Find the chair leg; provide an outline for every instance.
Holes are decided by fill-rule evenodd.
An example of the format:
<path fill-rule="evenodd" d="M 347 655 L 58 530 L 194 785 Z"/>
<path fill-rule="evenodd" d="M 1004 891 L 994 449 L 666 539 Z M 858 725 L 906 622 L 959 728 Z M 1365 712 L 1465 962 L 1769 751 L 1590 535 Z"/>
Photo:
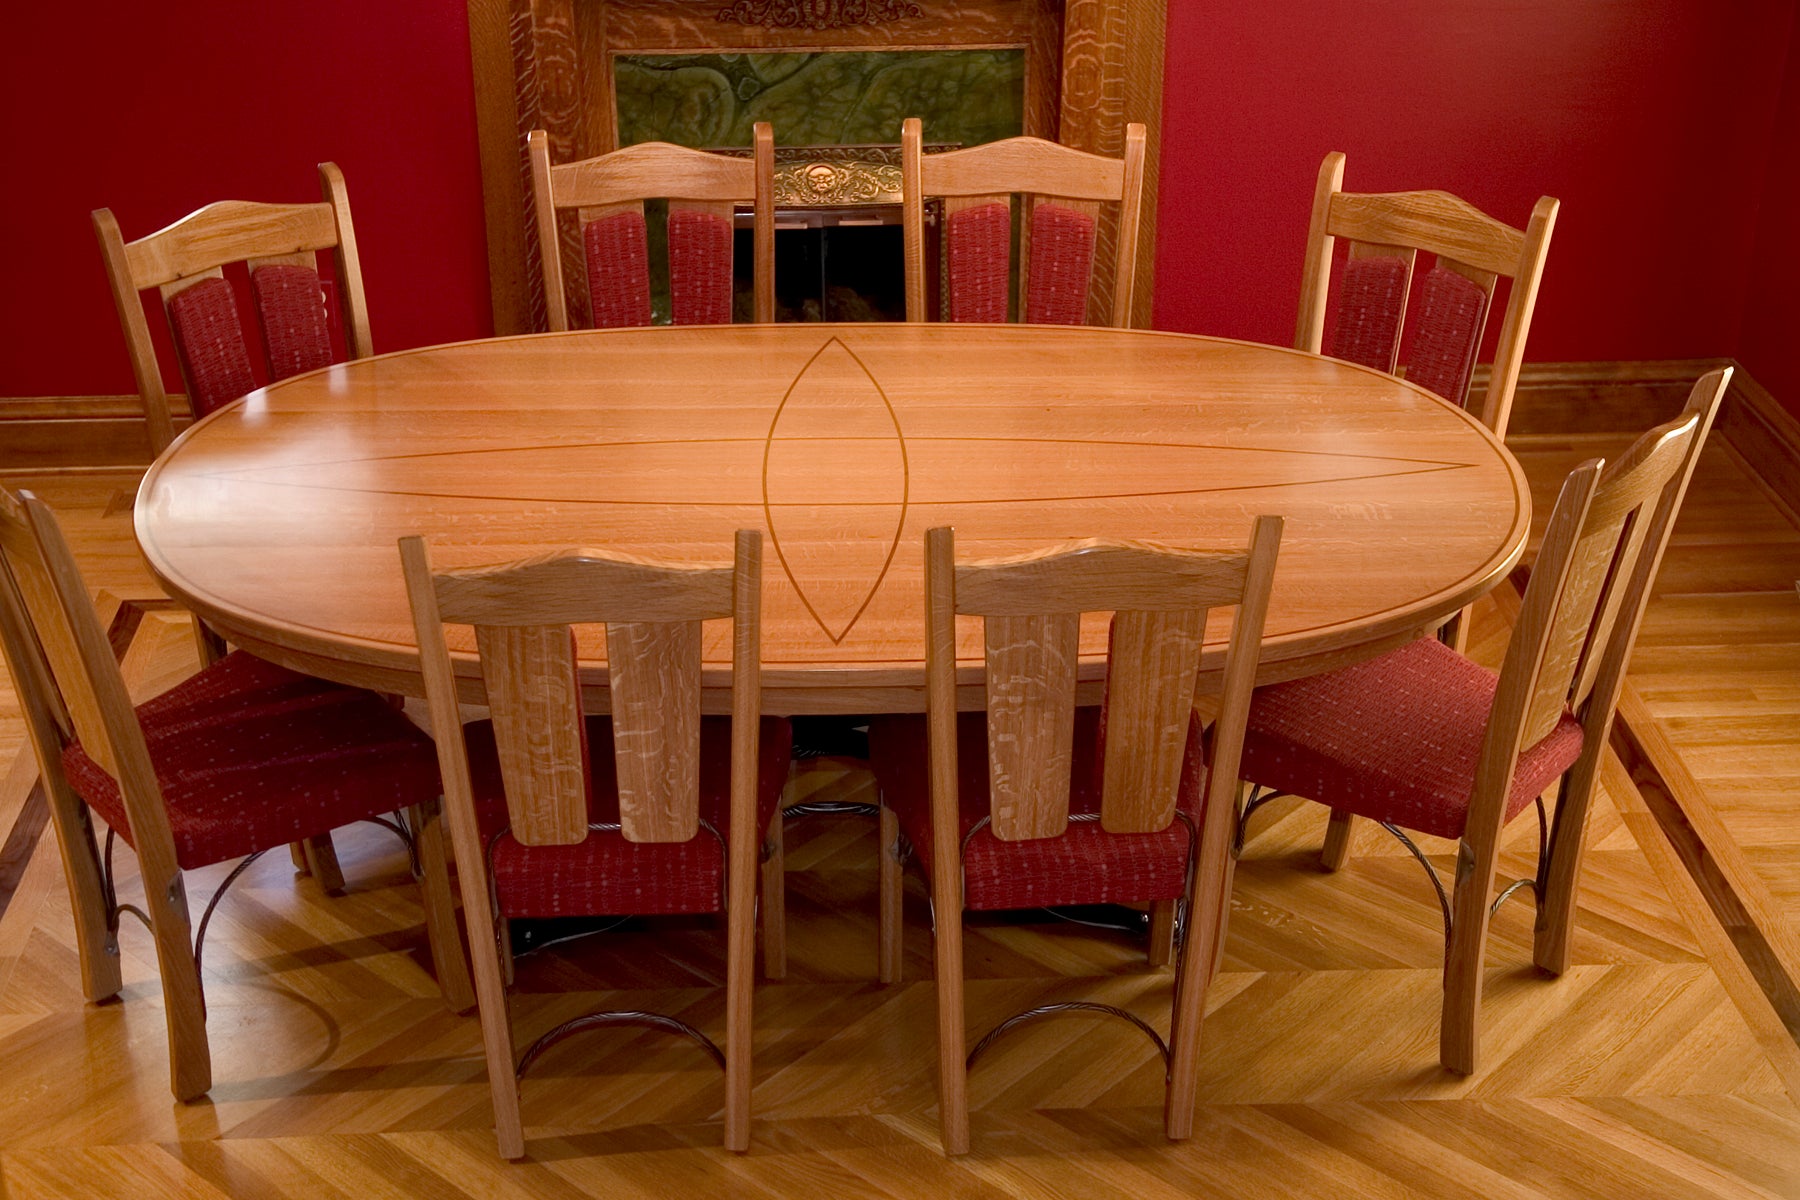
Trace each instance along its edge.
<path fill-rule="evenodd" d="M 902 915 L 903 881 L 899 842 L 900 836 L 898 820 L 894 813 L 884 805 L 879 811 L 878 979 L 883 984 L 900 983 L 902 972 Z"/>
<path fill-rule="evenodd" d="M 445 850 L 445 838 L 440 801 L 410 807 L 407 812 L 421 873 L 420 881 L 427 933 L 434 968 L 446 1003 L 453 1012 L 467 1012 L 476 1002 L 468 966 L 456 920 L 454 895 L 448 872 Z"/>
<path fill-rule="evenodd" d="M 197 615 L 193 619 L 193 628 L 199 661 L 202 668 L 211 666 L 227 655 L 229 649 L 224 639 Z"/>
<path fill-rule="evenodd" d="M 510 979 L 511 944 L 506 940 L 507 921 L 502 917 L 490 916 L 488 891 L 478 875 L 471 877 L 472 866 L 465 862 L 459 880 L 465 912 L 470 918 L 470 961 L 493 1109 L 498 1150 L 501 1158 L 516 1159 L 524 1156 L 520 1092 L 507 992 Z"/>
<path fill-rule="evenodd" d="M 494 1114 L 498 1151 L 502 1158 L 517 1159 L 524 1156 L 524 1148 L 519 1085 L 506 989 L 501 976 L 497 945 L 494 938 L 472 930 L 471 942 L 474 980 Z"/>
<path fill-rule="evenodd" d="M 1342 868 L 1347 859 L 1355 832 L 1354 815 L 1347 811 L 1332 809 L 1321 854 L 1321 864 L 1326 871 L 1334 872 Z"/>
<path fill-rule="evenodd" d="M 299 844 L 303 849 L 309 873 L 316 879 L 320 888 L 327 893 L 341 892 L 344 887 L 344 881 L 330 833 L 326 832 L 304 840 Z"/>
<path fill-rule="evenodd" d="M 290 856 L 294 868 L 300 875 L 311 875 L 311 869 L 306 852 L 306 844 L 298 841 L 289 844 Z"/>
<path fill-rule="evenodd" d="M 1439 628 L 1437 636 L 1441 643 L 1460 654 L 1466 653 L 1472 613 L 1471 608 L 1464 608 L 1456 613 Z"/>
<path fill-rule="evenodd" d="M 1186 1140 L 1192 1133 L 1205 999 L 1218 943 L 1222 941 L 1223 926 L 1211 931 L 1191 927 L 1208 921 L 1204 914 L 1190 918 L 1190 927 L 1177 961 L 1175 991 L 1171 1023 L 1170 1058 L 1165 1106 L 1165 1135 L 1172 1140 Z"/>
<path fill-rule="evenodd" d="M 1440 1061 L 1445 1068 L 1462 1075 L 1472 1075 L 1478 1068 L 1479 1015 L 1488 919 L 1488 894 L 1491 889 L 1492 861 L 1478 865 L 1477 856 L 1466 840 L 1459 845 L 1455 889 L 1452 903 L 1453 921 L 1444 970 L 1444 995 L 1440 1033 Z"/>
<path fill-rule="evenodd" d="M 762 863 L 760 906 L 764 977 L 770 980 L 784 980 L 787 970 L 785 895 L 785 866 L 782 813 L 778 810 L 772 820 L 767 833 L 768 852 Z"/>
<path fill-rule="evenodd" d="M 727 847 L 726 913 L 727 937 L 724 1145 L 727 1150 L 741 1153 L 749 1150 L 753 1072 L 753 992 L 755 969 L 757 851 L 753 820 L 754 802 L 746 792 L 740 794 L 734 786 L 733 805 L 734 821 Z"/>
<path fill-rule="evenodd" d="M 946 1155 L 961 1155 L 969 1150 L 969 1121 L 967 1095 L 966 1038 L 964 1007 L 962 883 L 959 863 L 939 863 L 934 864 L 933 905 L 938 1029 L 940 1120 L 941 1137 Z"/>
<path fill-rule="evenodd" d="M 726 1066 L 724 1118 L 724 1145 L 727 1150 L 740 1153 L 749 1150 L 753 1046 L 752 1001 L 755 926 L 754 909 L 741 911 L 735 906 L 727 912 L 728 938 L 726 1040 L 725 1048 Z"/>
<path fill-rule="evenodd" d="M 1153 901 L 1149 911 L 1149 923 L 1147 957 L 1148 966 L 1159 967 L 1167 965 L 1172 957 L 1174 941 L 1176 902 L 1172 900 Z"/>
<path fill-rule="evenodd" d="M 183 1103 L 197 1099 L 211 1089 L 212 1075 L 202 985 L 194 957 L 191 924 L 184 884 L 179 869 L 157 872 L 141 862 L 147 912 L 157 953 L 170 1047 L 171 1091 Z"/>
<path fill-rule="evenodd" d="M 1170 1040 L 1170 1060 L 1165 1105 L 1165 1134 L 1174 1141 L 1191 1137 L 1206 992 L 1218 970 L 1227 931 L 1230 892 L 1236 859 L 1232 852 L 1237 815 L 1246 785 L 1239 781 L 1234 804 L 1209 806 L 1200 831 L 1188 902 L 1186 928 L 1177 965 Z"/>
<path fill-rule="evenodd" d="M 1547 861 L 1542 867 L 1543 893 L 1539 896 L 1535 927 L 1533 958 L 1537 967 L 1558 976 L 1567 970 L 1570 960 L 1579 878 L 1586 847 L 1587 818 L 1597 781 L 1598 754 L 1584 755 L 1564 778 L 1546 853 Z"/>
<path fill-rule="evenodd" d="M 83 992 L 89 1002 L 101 1002 L 117 994 L 122 986 L 120 956 L 116 932 L 111 921 L 100 861 L 88 808 L 60 782 L 44 786 L 64 868 L 75 924 Z"/>

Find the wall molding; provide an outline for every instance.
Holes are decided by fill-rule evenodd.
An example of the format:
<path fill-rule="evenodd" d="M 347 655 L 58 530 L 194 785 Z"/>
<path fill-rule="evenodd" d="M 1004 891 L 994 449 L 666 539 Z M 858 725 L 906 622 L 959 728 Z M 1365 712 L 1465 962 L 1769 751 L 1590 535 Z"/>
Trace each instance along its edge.
<path fill-rule="evenodd" d="M 1740 365 L 1733 376 L 1719 423 L 1729 445 L 1754 476 L 1759 478 L 1790 519 L 1800 525 L 1800 420 L 1787 410 Z"/>
<path fill-rule="evenodd" d="M 1734 363 L 1729 358 L 1527 364 L 1522 372 L 1512 413 L 1510 436 L 1519 439 L 1641 431 L 1679 412 L 1695 379 L 1710 369 Z M 144 467 L 152 456 L 140 399 L 135 395 L 0 398 L 0 473 Z M 1741 366 L 1737 364 L 1718 427 L 1731 449 L 1765 484 L 1790 515 L 1800 521 L 1800 422 Z M 190 422 L 185 397 L 171 396 L 178 430 Z M 1484 386 L 1485 368 L 1476 370 L 1475 388 Z"/>

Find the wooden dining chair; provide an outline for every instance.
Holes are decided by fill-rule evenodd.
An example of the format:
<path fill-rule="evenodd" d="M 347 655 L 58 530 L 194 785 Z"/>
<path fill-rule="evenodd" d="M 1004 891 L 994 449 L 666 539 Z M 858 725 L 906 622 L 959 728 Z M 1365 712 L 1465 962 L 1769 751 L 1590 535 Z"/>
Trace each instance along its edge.
<path fill-rule="evenodd" d="M 585 299 L 594 328 L 650 325 L 653 320 L 651 274 L 645 200 L 667 199 L 667 258 L 670 301 L 669 319 L 672 324 L 728 324 L 733 312 L 734 211 L 737 204 L 753 205 L 753 320 L 760 324 L 774 321 L 774 145 L 771 125 L 759 121 L 753 128 L 753 157 L 744 159 L 658 142 L 641 143 L 577 162 L 551 166 L 547 133 L 535 129 L 527 136 L 548 328 L 556 332 L 571 328 L 571 309 Z M 579 292 L 565 288 L 565 266 L 584 269 L 587 287 Z M 562 238 L 558 216 L 573 209 L 575 225 L 572 238 Z"/>
<path fill-rule="evenodd" d="M 1027 324 L 1087 325 L 1091 309 L 1090 298 L 1102 203 L 1117 205 L 1108 324 L 1121 328 L 1130 326 L 1144 176 L 1146 133 L 1142 123 L 1127 124 L 1123 158 L 1095 155 L 1033 137 L 1017 137 L 944 153 L 924 155 L 922 122 L 908 117 L 902 126 L 903 220 L 907 320 L 929 320 L 924 204 L 929 197 L 942 198 L 945 320 L 1001 323 L 1014 313 Z M 1020 195 L 1022 219 L 1016 299 L 1011 281 L 1012 196 Z"/>
<path fill-rule="evenodd" d="M 1089 540 L 1007 559 L 956 561 L 952 529 L 936 528 L 927 533 L 927 716 L 877 718 L 871 726 L 871 755 L 884 809 L 882 937 L 897 940 L 899 833 L 907 839 L 930 877 L 937 971 L 941 1136 L 949 1155 L 968 1151 L 967 1069 L 994 1039 L 1027 1020 L 1075 1009 L 1124 1017 L 1152 1038 L 1169 1069 L 1164 1130 L 1176 1140 L 1191 1135 L 1201 1018 L 1224 915 L 1240 738 L 1254 678 L 1283 521 L 1267 516 L 1256 519 L 1248 551 L 1208 552 Z M 1095 1003 L 1060 1003 L 1029 1010 L 1000 1022 L 965 1055 L 962 925 L 963 911 L 1179 900 L 1185 912 L 1169 1042 L 1136 1015 Z M 1209 608 L 1235 605 L 1210 775 L 1201 759 L 1201 723 L 1193 704 Z M 1076 707 L 1079 629 L 1083 612 L 1114 612 L 1101 707 Z M 957 713 L 957 617 L 980 616 L 985 632 L 986 712 Z"/>
<path fill-rule="evenodd" d="M 153 288 L 159 293 L 174 339 L 180 371 L 196 419 L 260 386 L 242 325 L 236 291 L 223 273 L 227 264 L 245 263 L 260 327 L 264 369 L 269 383 L 333 362 L 330 316 L 318 269 L 318 253 L 331 251 L 344 343 L 350 358 L 368 357 L 372 349 L 357 247 L 343 175 L 333 162 L 318 165 L 324 200 L 310 204 L 273 204 L 227 201 L 211 204 L 152 234 L 126 243 L 111 209 L 95 209 L 92 216 L 145 411 L 153 452 L 159 455 L 174 438 L 174 423 L 140 294 Z"/>
<path fill-rule="evenodd" d="M 1540 819 L 1539 863 L 1534 879 L 1522 883 L 1538 900 L 1534 963 L 1555 975 L 1567 969 L 1588 812 L 1635 637 L 1677 514 L 1730 373 L 1721 369 L 1700 379 L 1682 416 L 1645 434 L 1612 465 L 1593 459 L 1568 475 L 1549 522 L 1498 677 L 1433 639 L 1423 639 L 1358 665 L 1258 690 L 1250 713 L 1240 767 L 1244 780 L 1377 820 L 1395 834 L 1430 872 L 1443 909 L 1446 943 L 1440 1058 L 1446 1068 L 1465 1075 L 1478 1069 L 1479 1001 L 1490 912 L 1514 890 L 1491 894 L 1504 824 L 1537 802 Z M 1402 829 L 1459 840 L 1453 894 L 1447 897 L 1434 869 Z M 1546 821 L 1541 793 L 1559 783 L 1553 826 Z"/>
<path fill-rule="evenodd" d="M 70 888 L 85 995 L 97 1003 L 120 993 L 119 919 L 126 911 L 146 921 L 156 945 L 168 1029 L 172 1092 L 182 1101 L 197 1099 L 213 1084 L 200 965 L 208 920 L 227 888 L 264 851 L 353 822 L 404 811 L 406 824 L 384 822 L 407 838 L 420 870 L 431 953 L 446 1002 L 460 1012 L 474 1003 L 455 920 L 439 822 L 439 784 L 431 741 L 379 695 L 303 676 L 240 652 L 228 655 L 161 695 L 135 706 L 54 514 L 28 491 L 16 497 L 0 488 L 0 644 L 23 706 Z M 212 896 L 196 928 L 191 921 L 183 872 L 241 858 Z M 144 893 L 143 909 L 118 901 L 111 868 L 114 835 L 136 851 Z M 97 850 L 92 818 L 97 815 L 107 828 L 105 852 Z"/>
<path fill-rule="evenodd" d="M 703 567 L 662 565 L 580 549 L 490 567 L 434 573 L 422 538 L 401 538 L 400 551 L 415 622 L 465 904 L 500 1154 L 509 1159 L 524 1155 L 518 1080 L 543 1050 L 580 1029 L 640 1024 L 688 1036 L 726 1070 L 725 1146 L 748 1149 L 757 845 L 775 814 L 788 769 L 792 733 L 787 720 L 761 717 L 760 660 L 761 534 L 738 531 L 734 563 Z M 670 1016 L 637 1012 L 595 1013 L 558 1025 L 516 1058 L 505 987 L 512 974 L 507 923 L 514 918 L 719 912 L 726 912 L 728 950 L 724 1050 L 693 1026 Z M 701 622 L 717 618 L 732 622 L 732 712 L 729 719 L 701 716 Z M 572 624 L 605 623 L 611 716 L 583 716 Z M 465 728 L 460 722 L 456 684 L 444 624 L 472 626 L 491 719 Z"/>
<path fill-rule="evenodd" d="M 1506 307 L 1486 391 L 1472 411 L 1495 436 L 1504 438 L 1559 201 L 1546 195 L 1538 200 L 1524 230 L 1509 226 L 1446 192 L 1348 193 L 1342 190 L 1346 155 L 1332 151 L 1321 164 L 1309 228 L 1295 343 L 1297 349 L 1330 355 L 1403 376 L 1461 407 L 1468 407 L 1470 383 L 1498 280 L 1510 280 Z M 1328 350 L 1325 346 L 1328 302 L 1336 240 L 1350 244 L 1337 281 L 1337 309 Z"/>
<path fill-rule="evenodd" d="M 1295 339 L 1296 348 L 1348 360 L 1408 379 L 1461 407 L 1468 407 L 1472 377 L 1499 279 L 1509 279 L 1505 311 L 1485 392 L 1472 412 L 1496 437 L 1504 439 L 1559 201 L 1549 196 L 1539 198 L 1524 230 L 1507 225 L 1447 192 L 1347 193 L 1342 189 L 1346 155 L 1331 151 L 1320 166 L 1310 221 Z M 1342 867 L 1352 844 L 1353 816 L 1335 811 L 1329 824 L 1322 859 L 1328 871 Z M 1469 613 L 1465 608 L 1447 620 L 1439 636 L 1458 652 L 1466 647 Z M 1327 318 L 1337 240 L 1349 244 L 1336 284 L 1337 306 L 1326 351 Z"/>

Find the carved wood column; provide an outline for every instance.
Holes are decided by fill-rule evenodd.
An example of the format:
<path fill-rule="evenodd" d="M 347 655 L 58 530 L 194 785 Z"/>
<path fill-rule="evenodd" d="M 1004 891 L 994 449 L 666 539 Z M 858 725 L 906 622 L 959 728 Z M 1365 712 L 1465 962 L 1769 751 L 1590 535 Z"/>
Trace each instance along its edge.
<path fill-rule="evenodd" d="M 1147 126 L 1145 186 L 1132 324 L 1143 328 L 1150 324 L 1154 281 L 1156 210 L 1158 190 L 1166 0 L 1067 0 L 1065 8 L 1061 114 L 1058 140 L 1077 148 L 1110 155 L 1122 154 L 1125 124 L 1138 120 Z M 1089 299 L 1089 321 L 1104 324 L 1111 302 L 1111 280 L 1100 273 Z M 1098 233 L 1101 260 L 1109 258 L 1117 239 L 1116 216 L 1106 211 Z"/>

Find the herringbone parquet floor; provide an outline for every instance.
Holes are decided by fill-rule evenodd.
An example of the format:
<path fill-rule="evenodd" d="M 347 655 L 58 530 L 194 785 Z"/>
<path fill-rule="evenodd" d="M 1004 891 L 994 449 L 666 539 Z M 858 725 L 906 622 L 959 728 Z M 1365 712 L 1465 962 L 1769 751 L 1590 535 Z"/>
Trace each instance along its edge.
<path fill-rule="evenodd" d="M 447 1013 L 424 966 L 421 916 L 402 847 L 374 826 L 338 835 L 347 889 L 329 897 L 278 854 L 257 862 L 227 896 L 208 939 L 205 967 L 216 1082 L 208 1101 L 185 1107 L 169 1099 L 161 1006 L 148 934 L 129 923 L 122 936 L 127 986 L 121 1002 L 87 1006 L 79 993 L 71 922 L 52 835 L 26 840 L 26 767 L 0 784 L 0 879 L 14 885 L 0 921 L 0 1194 L 7 1196 L 1019 1196 L 1362 1196 L 1577 1197 L 1800 1196 L 1800 1054 L 1622 771 L 1612 769 L 1594 827 L 1573 970 L 1553 981 L 1529 967 L 1530 902 L 1511 900 L 1496 917 L 1486 997 L 1486 1066 L 1466 1081 L 1436 1066 L 1440 918 L 1419 867 L 1379 830 L 1363 831 L 1346 870 L 1327 876 L 1316 867 L 1323 812 L 1294 800 L 1258 812 L 1237 874 L 1230 939 L 1209 1007 L 1196 1136 L 1176 1146 L 1160 1135 L 1161 1066 L 1148 1042 L 1124 1024 L 1077 1016 L 1040 1024 L 997 1043 L 972 1074 L 974 1154 L 948 1161 L 937 1150 L 932 1060 L 934 1012 L 924 887 L 908 880 L 905 983 L 875 984 L 875 837 L 867 818 L 814 815 L 789 824 L 789 979 L 757 987 L 754 1148 L 742 1157 L 719 1150 L 720 1074 L 686 1042 L 628 1029 L 587 1034 L 558 1045 L 532 1070 L 524 1089 L 529 1161 L 510 1165 L 495 1157 L 475 1019 Z M 525 1036 L 591 1007 L 661 1007 L 715 1032 L 722 1027 L 723 931 L 701 920 L 631 926 L 522 958 L 516 1019 Z M 1026 1004 L 1080 994 L 1126 1007 L 1166 1029 L 1169 980 L 1129 938 L 1068 925 L 972 922 L 967 954 L 971 1030 Z M 39 488 L 66 516 L 94 583 L 115 597 L 147 594 L 114 495 L 128 480 L 76 476 Z M 126 669 L 146 696 L 189 669 L 192 640 L 183 617 L 158 610 L 144 615 Z M 870 799 L 869 777 L 827 762 L 797 775 L 795 790 L 813 798 Z M 1678 609 L 1689 593 L 1664 595 L 1646 645 L 1702 644 L 1710 629 Z M 1475 652 L 1496 659 L 1511 608 L 1504 590 L 1480 608 Z M 1771 840 L 1800 808 L 1791 793 L 1751 800 Z M 1535 477 L 1559 471 L 1579 445 L 1552 443 L 1523 454 Z M 1536 833 L 1528 819 L 1514 825 L 1506 869 L 1527 874 Z M 1655 705 L 1701 704 L 1676 698 L 1670 669 L 1643 686 Z M 1716 740 L 1676 727 L 1706 772 Z M 0 767 L 21 735 L 0 706 Z M 224 875 L 223 866 L 189 877 L 197 901 Z M 1709 453 L 1708 472 L 1732 486 L 1733 461 Z M 1450 844 L 1427 842 L 1430 857 L 1448 870 Z M 128 854 L 120 854 L 125 898 L 136 887 Z M 1730 566 L 1743 584 L 1761 567 Z"/>

